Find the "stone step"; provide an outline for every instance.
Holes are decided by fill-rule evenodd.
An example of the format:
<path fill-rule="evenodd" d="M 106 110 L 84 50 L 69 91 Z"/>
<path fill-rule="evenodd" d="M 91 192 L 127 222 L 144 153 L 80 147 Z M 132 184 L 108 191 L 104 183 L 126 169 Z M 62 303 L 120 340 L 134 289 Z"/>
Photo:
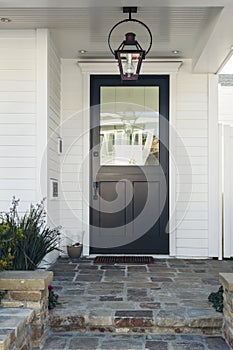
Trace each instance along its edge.
<path fill-rule="evenodd" d="M 69 334 L 65 333 L 51 333 L 49 338 L 46 341 L 43 350 L 59 349 L 76 350 L 82 349 L 95 350 L 95 349 L 102 350 L 145 350 L 143 349 L 152 350 L 229 350 L 229 348 L 223 339 L 219 336 L 189 335 L 180 335 L 132 334 L 115 334 L 103 333 L 105 334 L 87 333 L 69 332 Z"/>
<path fill-rule="evenodd" d="M 222 314 L 210 311 L 208 315 L 208 310 L 199 310 L 199 315 L 197 310 L 191 315 L 178 315 L 175 309 L 163 313 L 158 311 L 148 310 L 119 310 L 115 311 L 105 310 L 95 310 L 88 312 L 78 312 L 67 310 L 61 311 L 61 309 L 55 309 L 50 315 L 50 326 L 53 331 L 71 331 L 94 332 L 138 333 L 152 333 L 159 334 L 163 333 L 170 334 L 197 334 L 220 335 L 221 333 L 223 319 Z"/>
<path fill-rule="evenodd" d="M 25 345 L 25 350 L 30 342 L 30 340 L 28 337 L 30 333 L 29 325 L 32 320 L 34 316 L 34 310 L 29 309 L 11 308 L 0 308 L 0 350 L 15 349 L 22 349 Z"/>

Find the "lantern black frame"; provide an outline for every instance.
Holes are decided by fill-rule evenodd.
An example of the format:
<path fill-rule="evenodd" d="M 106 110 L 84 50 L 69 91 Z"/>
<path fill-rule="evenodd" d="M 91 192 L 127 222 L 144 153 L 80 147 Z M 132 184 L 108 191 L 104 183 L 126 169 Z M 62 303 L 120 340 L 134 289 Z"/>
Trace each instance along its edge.
<path fill-rule="evenodd" d="M 152 34 L 149 28 L 146 24 L 141 21 L 136 19 L 132 19 L 131 13 L 137 13 L 137 7 L 123 7 L 123 13 L 129 13 L 129 18 L 121 21 L 115 24 L 110 31 L 108 37 L 108 45 L 111 52 L 118 61 L 119 68 L 122 80 L 137 80 L 140 72 L 142 61 L 146 56 L 150 50 L 152 45 Z M 138 23 L 144 27 L 147 31 L 149 35 L 150 41 L 147 50 L 143 50 L 141 46 L 135 39 L 136 34 L 130 32 L 126 34 L 126 38 L 120 45 L 116 51 L 112 49 L 110 41 L 112 33 L 116 27 L 127 22 L 134 22 Z M 139 55 L 138 63 L 135 74 L 128 76 L 123 73 L 123 67 L 121 57 L 122 53 L 129 54 L 135 54 Z M 125 45 L 134 46 L 137 48 L 134 50 L 125 49 Z M 129 35 L 135 36 L 129 41 Z"/>

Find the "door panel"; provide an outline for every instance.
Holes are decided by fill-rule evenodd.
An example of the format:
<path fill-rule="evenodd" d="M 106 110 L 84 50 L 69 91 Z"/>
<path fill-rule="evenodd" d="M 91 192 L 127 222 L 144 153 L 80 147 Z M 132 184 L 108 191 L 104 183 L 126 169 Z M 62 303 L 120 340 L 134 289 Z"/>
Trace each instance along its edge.
<path fill-rule="evenodd" d="M 124 226 L 126 223 L 126 189 L 125 182 L 121 181 L 112 181 L 106 182 L 100 181 L 100 188 L 99 195 L 101 199 L 99 207 L 100 209 L 99 215 L 100 219 L 100 227 L 106 228 L 106 227 L 110 228 L 113 227 Z M 117 200 L 118 204 L 112 211 L 108 212 L 109 203 Z"/>
<path fill-rule="evenodd" d="M 90 239 L 91 245 L 90 252 L 106 254 L 112 253 L 137 254 L 167 254 L 169 244 L 168 235 L 165 231 L 168 220 L 168 185 L 169 181 L 168 156 L 168 122 L 169 100 L 169 76 L 141 76 L 139 80 L 132 82 L 128 81 L 122 82 L 118 76 L 91 76 L 91 182 L 93 186 L 90 192 Z"/>

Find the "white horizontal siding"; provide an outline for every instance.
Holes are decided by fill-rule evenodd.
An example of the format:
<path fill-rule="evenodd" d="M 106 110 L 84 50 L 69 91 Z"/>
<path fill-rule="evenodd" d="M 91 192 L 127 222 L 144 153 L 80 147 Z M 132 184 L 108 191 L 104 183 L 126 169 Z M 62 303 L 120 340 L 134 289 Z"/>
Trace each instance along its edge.
<path fill-rule="evenodd" d="M 4 123 L 1 125 L 0 126 L 0 136 L 7 135 L 17 135 L 24 136 L 31 135 L 35 135 L 35 121 L 33 120 L 30 120 L 31 123 L 27 123 L 27 127 L 25 128 L 24 122 L 23 124 L 19 123 L 19 121 L 18 119 L 18 123 L 14 123 L 14 127 L 12 124 Z M 33 122 L 34 121 L 34 124 Z"/>
<path fill-rule="evenodd" d="M 177 233 L 177 239 L 184 239 L 186 243 L 187 241 L 187 239 L 208 239 L 208 230 L 199 230 L 201 229 L 189 231 L 185 230 L 179 229 Z"/>
<path fill-rule="evenodd" d="M 50 185 L 51 187 L 50 179 L 55 179 L 58 181 L 59 191 L 59 199 L 61 199 L 60 172 L 60 156 L 58 153 L 58 137 L 60 137 L 60 122 L 61 112 L 60 108 L 61 98 L 61 68 L 60 59 L 58 54 L 54 43 L 49 34 L 48 37 L 48 82 L 48 122 L 47 126 L 48 140 L 47 150 L 48 162 L 48 191 L 51 191 Z M 51 198 L 50 193 L 48 193 L 48 218 L 50 226 L 56 226 L 60 225 L 60 215 L 59 200 L 57 199 Z"/>
<path fill-rule="evenodd" d="M 36 143 L 36 124 L 35 120 L 36 106 L 36 57 L 35 53 L 36 43 L 36 36 L 34 30 L 17 31 L 0 30 L 0 35 L 0 210 L 9 210 L 11 203 L 12 196 L 14 195 L 20 199 L 20 211 L 28 207 L 30 203 L 35 201 L 36 197 L 36 155 L 35 151 Z"/>
<path fill-rule="evenodd" d="M 223 123 L 224 124 L 233 125 L 233 86 L 223 86 L 219 85 L 219 122 Z"/>
<path fill-rule="evenodd" d="M 0 157 L 6 157 L 4 156 L 13 157 L 17 156 L 28 157 L 36 157 L 36 153 L 35 146 L 33 146 L 29 144 L 25 146 L 26 145 L 20 145 L 16 143 L 15 145 L 9 144 L 11 145 L 5 145 L 1 146 L 0 144 Z M 24 144 L 26 143 L 28 142 L 24 142 Z"/>
<path fill-rule="evenodd" d="M 81 234 L 83 229 L 82 216 L 83 205 L 82 182 L 81 166 L 83 161 L 83 133 L 82 110 L 82 78 L 79 70 L 74 60 L 62 60 L 62 129 L 61 129 L 63 141 L 63 153 L 61 157 L 61 185 L 62 197 L 60 205 L 62 224 L 64 228 L 62 244 L 64 249 L 66 244 L 71 242 L 75 242 L 81 239 Z"/>
<path fill-rule="evenodd" d="M 200 237 L 202 238 L 177 238 L 177 244 L 179 248 L 179 249 L 184 248 L 189 248 L 190 250 L 190 246 L 193 249 L 199 249 L 200 246 L 203 250 L 203 248 L 208 249 L 208 238 Z"/>
<path fill-rule="evenodd" d="M 0 188 L 8 191 L 17 190 L 22 188 L 26 190 L 34 190 L 36 185 L 35 179 L 27 180 L 29 179 L 0 179 Z"/>
<path fill-rule="evenodd" d="M 0 91 L 3 92 L 7 91 L 8 92 L 26 91 L 33 92 L 36 90 L 36 82 L 35 80 L 29 81 L 16 81 L 10 80 L 12 81 L 4 80 L 0 80 Z"/>
<path fill-rule="evenodd" d="M 174 152 L 175 162 L 177 168 L 176 197 L 177 201 L 176 208 L 176 222 L 177 226 L 176 235 L 176 255 L 187 257 L 208 257 L 208 219 L 208 175 L 208 158 L 209 154 L 208 145 L 208 104 L 207 75 L 195 75 L 191 73 L 191 67 L 185 62 L 177 76 L 176 95 L 176 112 L 177 146 Z M 87 156 L 83 152 L 83 140 L 82 135 L 83 131 L 82 116 L 82 77 L 74 61 L 70 60 L 62 60 L 62 122 L 63 154 L 61 158 L 61 188 L 62 194 L 60 203 L 61 217 L 61 223 L 65 223 L 63 241 L 64 245 L 68 236 L 75 242 L 83 226 L 82 221 L 83 196 L 82 189 L 82 180 L 79 172 L 83 159 Z M 181 136 L 185 151 L 178 140 Z"/>
<path fill-rule="evenodd" d="M 177 226 L 176 235 L 176 255 L 186 257 L 208 257 L 208 157 L 208 104 L 207 75 L 194 75 L 189 71 L 189 67 L 186 63 L 177 75 L 177 81 L 176 126 L 178 135 L 176 151 L 177 176 L 176 191 L 177 200 L 176 209 L 176 222 Z M 182 139 L 182 143 L 178 140 Z"/>

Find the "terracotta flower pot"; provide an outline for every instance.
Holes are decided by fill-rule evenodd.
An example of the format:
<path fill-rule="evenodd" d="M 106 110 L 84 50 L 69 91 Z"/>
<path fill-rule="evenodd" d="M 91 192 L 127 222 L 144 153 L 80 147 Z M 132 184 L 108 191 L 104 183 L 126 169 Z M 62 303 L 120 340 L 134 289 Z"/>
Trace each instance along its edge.
<path fill-rule="evenodd" d="M 72 259 L 76 259 L 80 258 L 80 257 L 82 253 L 83 245 L 81 244 L 77 244 L 77 243 L 73 245 L 67 245 L 67 250 L 68 256 Z"/>

